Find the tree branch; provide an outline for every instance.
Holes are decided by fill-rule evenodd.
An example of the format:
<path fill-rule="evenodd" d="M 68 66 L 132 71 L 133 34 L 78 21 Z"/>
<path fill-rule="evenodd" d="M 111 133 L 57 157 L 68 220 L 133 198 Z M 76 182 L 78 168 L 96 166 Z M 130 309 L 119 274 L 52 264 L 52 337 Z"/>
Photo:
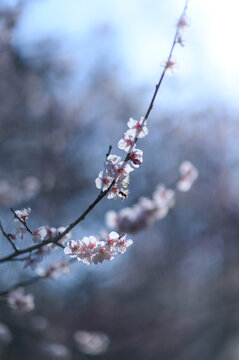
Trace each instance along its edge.
<path fill-rule="evenodd" d="M 85 219 L 85 218 L 104 197 L 109 193 L 111 189 L 114 185 L 117 179 L 114 179 L 108 189 L 104 191 L 101 191 L 97 197 L 81 215 L 73 222 L 60 234 L 57 237 L 46 240 L 44 240 L 40 243 L 24 249 L 18 250 L 7 256 L 0 259 L 0 263 L 10 261 L 16 257 L 23 254 L 39 249 L 44 246 L 51 243 L 57 244 L 59 246 L 64 247 L 57 242 L 71 231 L 75 226 Z M 157 95 L 160 87 L 164 78 L 167 68 L 167 64 L 170 60 L 172 56 L 175 46 L 178 42 L 179 32 L 177 25 L 177 28 L 170 51 L 168 57 L 167 61 L 159 80 L 155 87 L 155 90 L 152 97 L 151 101 L 144 117 L 143 123 L 148 118 L 151 112 Z M 13 209 L 11 209 L 15 216 L 26 228 L 29 233 L 32 234 L 32 232 L 27 225 L 27 224 L 18 217 Z M 188 6 L 188 0 L 186 0 L 184 8 L 182 13 L 179 19 L 181 19 L 185 14 L 186 10 Z M 134 145 L 138 140 L 138 134 L 136 133 L 134 140 Z M 128 162 L 130 151 L 126 156 L 124 162 Z"/>

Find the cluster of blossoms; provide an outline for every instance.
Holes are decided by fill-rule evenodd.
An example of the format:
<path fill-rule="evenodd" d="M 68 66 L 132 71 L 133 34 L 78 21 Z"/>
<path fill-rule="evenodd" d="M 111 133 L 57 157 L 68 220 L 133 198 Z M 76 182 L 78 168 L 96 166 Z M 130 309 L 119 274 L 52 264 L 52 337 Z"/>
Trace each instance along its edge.
<path fill-rule="evenodd" d="M 114 211 L 109 211 L 106 215 L 106 225 L 111 228 L 115 228 L 119 231 L 123 231 L 133 233 L 135 233 L 148 226 L 157 220 L 164 218 L 167 214 L 170 208 L 174 207 L 175 199 L 175 194 L 173 190 L 165 188 L 165 186 L 160 184 L 156 189 L 157 190 L 153 193 L 152 200 L 145 197 L 141 197 L 137 203 L 131 207 L 124 208 L 117 213 Z"/>
<path fill-rule="evenodd" d="M 120 197 L 123 199 L 129 195 L 127 189 L 129 182 L 129 176 L 130 172 L 137 168 L 142 164 L 143 160 L 143 151 L 136 148 L 136 141 L 138 138 L 142 138 L 148 134 L 148 130 L 146 121 L 143 117 L 138 121 L 130 118 L 127 124 L 128 125 L 128 129 L 125 133 L 123 138 L 119 140 L 118 144 L 118 148 L 125 151 L 127 154 L 126 159 L 123 161 L 120 156 L 114 155 L 109 155 L 106 161 L 104 170 L 101 171 L 95 181 L 97 187 L 102 191 L 106 191 L 111 185 L 114 181 L 114 184 L 109 192 L 107 196 L 109 200 L 110 199 Z M 127 161 L 131 161 L 131 165 L 128 164 Z"/>
<path fill-rule="evenodd" d="M 163 184 L 159 184 L 153 194 L 151 199 L 142 196 L 137 203 L 131 207 L 124 208 L 117 213 L 114 211 L 109 211 L 106 215 L 106 225 L 110 228 L 114 228 L 121 232 L 125 232 L 134 233 L 148 226 L 157 220 L 160 220 L 167 216 L 168 212 L 175 204 L 175 191 L 171 189 L 167 189 Z M 190 190 L 194 182 L 198 176 L 198 171 L 189 161 L 185 161 L 179 166 L 180 177 L 175 187 L 180 191 L 186 192 Z"/>
<path fill-rule="evenodd" d="M 58 248 L 57 244 L 63 245 L 71 239 L 71 235 L 72 234 L 68 233 L 60 239 L 57 243 L 50 243 L 45 246 L 40 247 L 39 249 L 29 255 L 25 262 L 25 267 L 29 266 L 33 269 L 35 269 L 39 263 L 43 260 L 44 256 L 50 253 L 51 250 Z M 31 238 L 34 243 L 39 243 L 53 239 L 57 237 L 65 231 L 66 227 L 61 227 L 57 228 L 44 225 L 34 230 L 31 234 Z M 27 231 L 26 222 L 30 214 L 31 210 L 30 208 L 24 209 L 15 211 L 15 219 L 18 223 L 16 229 L 16 234 L 8 234 L 12 240 L 15 240 L 18 234 L 21 239 L 23 239 L 26 232 Z"/>
<path fill-rule="evenodd" d="M 105 260 L 113 260 L 117 254 L 123 254 L 130 245 L 132 245 L 133 241 L 127 238 L 127 234 L 120 236 L 117 232 L 113 231 L 103 239 L 101 238 L 97 239 L 95 236 L 85 237 L 81 240 L 69 240 L 64 250 L 65 254 L 66 254 L 88 265 L 92 263 L 96 264 L 101 263 Z"/>

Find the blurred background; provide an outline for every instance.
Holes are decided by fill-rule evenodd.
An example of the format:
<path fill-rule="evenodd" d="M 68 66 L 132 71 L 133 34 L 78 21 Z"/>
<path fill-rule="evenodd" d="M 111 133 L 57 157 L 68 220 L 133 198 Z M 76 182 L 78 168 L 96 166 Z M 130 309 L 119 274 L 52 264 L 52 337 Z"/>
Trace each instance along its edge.
<path fill-rule="evenodd" d="M 27 289 L 36 297 L 36 309 L 27 314 L 17 314 L 8 309 L 5 304 L 0 304 L 0 359 L 73 359 L 201 360 L 235 360 L 239 358 L 239 188 L 238 97 L 239 93 L 238 4 L 232 0 L 225 2 L 201 0 L 192 0 L 189 5 L 190 26 L 185 38 L 185 47 L 176 47 L 175 56 L 179 64 L 179 71 L 172 77 L 165 78 L 149 120 L 149 136 L 140 141 L 139 147 L 144 151 L 144 164 L 131 176 L 130 197 L 123 202 L 104 199 L 85 220 L 72 231 L 73 238 L 78 239 L 99 233 L 105 226 L 105 213 L 112 209 L 116 211 L 136 203 L 141 196 L 151 196 L 157 184 L 163 183 L 169 186 L 177 180 L 179 164 L 189 159 L 199 170 L 199 178 L 189 193 L 177 193 L 175 206 L 166 218 L 131 236 L 134 242 L 126 254 L 110 262 L 88 267 L 81 263 L 73 264 L 71 273 L 56 280 L 46 280 Z M 130 0 L 101 1 L 57 0 L 6 1 L 0 0 L 0 217 L 7 231 L 14 231 L 14 224 L 9 208 L 19 209 L 30 206 L 33 210 L 28 222 L 33 229 L 41 225 L 65 226 L 78 217 L 98 194 L 94 180 L 102 168 L 109 145 L 113 145 L 113 153 L 121 154 L 117 149 L 117 142 L 123 134 L 129 117 L 137 119 L 145 114 L 156 83 L 162 71 L 161 64 L 167 57 L 175 31 L 175 27 L 185 1 Z M 3 290 L 18 281 L 35 275 L 31 269 L 23 269 L 23 263 L 1 265 L 0 285 Z M 79 346 L 79 330 L 101 333 L 99 351 L 94 353 Z M 5 239 L 1 238 L 1 254 L 7 254 L 10 250 Z M 52 258 L 64 258 L 60 249 Z"/>

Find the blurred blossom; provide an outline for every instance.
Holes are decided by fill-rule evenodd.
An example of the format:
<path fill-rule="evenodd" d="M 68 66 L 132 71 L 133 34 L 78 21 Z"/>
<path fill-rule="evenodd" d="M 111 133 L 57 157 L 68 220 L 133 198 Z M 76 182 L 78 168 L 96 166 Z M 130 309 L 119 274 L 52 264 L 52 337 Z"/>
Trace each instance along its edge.
<path fill-rule="evenodd" d="M 5 180 L 0 180 L 0 205 L 5 206 L 9 206 L 16 205 L 23 201 L 30 200 L 38 194 L 41 188 L 41 185 L 39 180 L 35 177 L 30 176 L 32 177 L 27 177 L 22 181 L 18 181 L 20 182 L 16 185 L 11 184 Z"/>
<path fill-rule="evenodd" d="M 110 340 L 108 336 L 104 333 L 100 332 L 91 332 L 80 330 L 81 331 L 77 331 L 74 335 L 74 338 L 77 346 L 79 350 L 86 354 L 91 355 L 99 355 L 104 353 L 107 351 L 110 344 Z"/>
<path fill-rule="evenodd" d="M 159 184 L 156 189 L 152 196 L 152 200 L 145 197 L 141 197 L 138 202 L 131 207 L 127 207 L 122 209 L 117 213 L 114 211 L 108 211 L 106 214 L 106 225 L 110 228 L 114 228 L 121 232 L 126 232 L 135 233 L 148 226 L 154 222 L 154 221 L 159 220 L 167 216 L 169 210 L 174 206 L 175 202 L 175 192 L 171 189 L 167 189 L 163 184 Z"/>
<path fill-rule="evenodd" d="M 188 161 L 184 161 L 180 166 L 179 168 L 180 178 L 178 182 L 177 183 L 177 189 L 183 192 L 186 192 L 190 190 L 193 184 L 198 177 L 198 171 L 192 163 Z"/>
<path fill-rule="evenodd" d="M 162 63 L 162 65 L 166 70 L 165 74 L 170 76 L 175 74 L 174 73 L 179 69 L 179 66 L 175 57 L 171 57 L 171 58 L 167 60 L 168 61 Z"/>
<path fill-rule="evenodd" d="M 5 345 L 9 344 L 12 340 L 13 339 L 12 334 L 8 327 L 4 323 L 0 322 L 0 347 L 4 345 Z"/>
<path fill-rule="evenodd" d="M 34 303 L 34 299 L 32 295 L 30 294 L 24 294 L 24 289 L 20 288 L 19 289 L 12 291 L 7 295 L 7 302 L 8 304 L 11 308 L 20 312 L 28 312 L 33 310 L 35 306 Z"/>
<path fill-rule="evenodd" d="M 71 357 L 70 353 L 67 347 L 61 343 L 55 342 L 47 343 L 42 343 L 41 347 L 43 352 L 47 357 L 47 359 L 56 359 L 69 360 Z"/>

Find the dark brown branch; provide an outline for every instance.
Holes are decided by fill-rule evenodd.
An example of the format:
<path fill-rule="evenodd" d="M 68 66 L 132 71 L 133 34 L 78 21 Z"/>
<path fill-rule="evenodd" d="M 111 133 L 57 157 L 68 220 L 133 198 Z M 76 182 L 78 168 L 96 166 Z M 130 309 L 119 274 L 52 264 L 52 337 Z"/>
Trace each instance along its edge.
<path fill-rule="evenodd" d="M 112 149 L 112 145 L 109 145 L 109 148 L 107 153 L 106 154 L 106 160 L 107 160 L 110 154 Z"/>

